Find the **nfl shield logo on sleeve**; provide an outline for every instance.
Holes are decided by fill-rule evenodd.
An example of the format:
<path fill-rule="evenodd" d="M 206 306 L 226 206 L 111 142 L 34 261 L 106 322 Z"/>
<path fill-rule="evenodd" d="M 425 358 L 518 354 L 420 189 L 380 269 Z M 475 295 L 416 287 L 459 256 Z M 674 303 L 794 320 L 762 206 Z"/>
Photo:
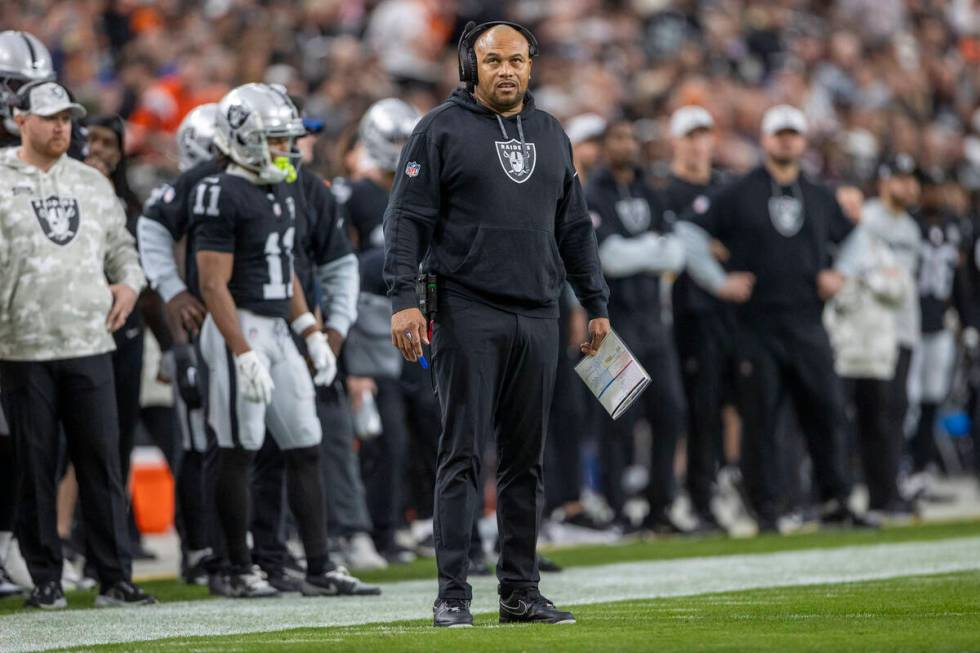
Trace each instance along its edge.
<path fill-rule="evenodd" d="M 412 161 L 407 164 L 405 170 L 405 174 L 410 177 L 417 177 L 421 170 L 421 165 L 417 162 Z"/>

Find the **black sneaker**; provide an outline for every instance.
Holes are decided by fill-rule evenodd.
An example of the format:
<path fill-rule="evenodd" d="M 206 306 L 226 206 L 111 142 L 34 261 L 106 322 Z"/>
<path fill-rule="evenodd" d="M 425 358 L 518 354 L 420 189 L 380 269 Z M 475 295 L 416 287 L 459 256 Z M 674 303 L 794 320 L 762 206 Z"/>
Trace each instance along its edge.
<path fill-rule="evenodd" d="M 696 519 L 696 524 L 694 528 L 691 532 L 694 534 L 703 535 L 717 534 L 726 532 L 717 519 L 711 511 L 695 511 L 694 515 Z"/>
<path fill-rule="evenodd" d="M 0 565 L 0 598 L 17 595 L 21 594 L 25 592 L 25 588 L 20 585 L 15 583 L 3 565 Z"/>
<path fill-rule="evenodd" d="M 470 601 L 459 599 L 437 599 L 434 604 L 433 609 L 434 616 L 433 623 L 434 627 L 459 628 L 469 628 L 473 627 L 473 619 L 470 609 Z"/>
<path fill-rule="evenodd" d="M 820 516 L 820 522 L 822 526 L 835 528 L 878 529 L 881 527 L 880 522 L 870 516 L 859 515 L 853 511 L 844 503 L 836 500 L 833 500 L 825 504 Z"/>
<path fill-rule="evenodd" d="M 213 572 L 208 575 L 207 581 L 208 591 L 212 596 L 231 597 L 231 594 L 228 583 L 228 576 L 223 572 Z"/>
<path fill-rule="evenodd" d="M 303 578 L 297 578 L 284 570 L 274 570 L 266 569 L 266 580 L 271 586 L 280 592 L 285 593 L 294 593 L 301 592 L 303 588 Z"/>
<path fill-rule="evenodd" d="M 157 603 L 156 598 L 148 594 L 131 582 L 125 581 L 119 581 L 110 587 L 102 589 L 96 598 L 95 607 L 108 607 L 148 605 Z"/>
<path fill-rule="evenodd" d="M 279 596 L 279 591 L 266 580 L 256 566 L 250 570 L 240 573 L 229 573 L 226 578 L 227 590 L 227 596 L 235 598 L 262 598 Z"/>
<path fill-rule="evenodd" d="M 577 622 L 570 612 L 558 610 L 552 602 L 543 596 L 536 590 L 519 590 L 512 592 L 507 598 L 501 597 L 499 604 L 499 623 L 537 623 L 560 624 L 573 624 Z"/>
<path fill-rule="evenodd" d="M 305 596 L 333 596 L 337 595 L 350 596 L 372 596 L 381 594 L 381 587 L 363 582 L 351 575 L 345 567 L 339 565 L 336 569 L 327 572 L 320 576 L 306 577 L 302 583 L 301 593 Z"/>
<path fill-rule="evenodd" d="M 666 511 L 658 511 L 648 515 L 644 520 L 643 525 L 644 529 L 651 532 L 656 535 L 679 535 L 688 534 L 687 530 L 676 523 Z"/>
<path fill-rule="evenodd" d="M 45 610 L 57 610 L 67 608 L 67 602 L 60 582 L 56 581 L 49 581 L 34 588 L 25 603 L 25 607 L 30 607 L 39 608 Z"/>

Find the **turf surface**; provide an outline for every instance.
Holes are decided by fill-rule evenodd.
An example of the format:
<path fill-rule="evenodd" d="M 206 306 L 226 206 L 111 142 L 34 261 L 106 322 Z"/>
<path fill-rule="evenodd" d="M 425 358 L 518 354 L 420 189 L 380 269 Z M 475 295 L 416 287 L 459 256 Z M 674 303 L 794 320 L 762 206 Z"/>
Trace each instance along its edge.
<path fill-rule="evenodd" d="M 980 521 L 939 523 L 889 528 L 878 531 L 858 531 L 832 530 L 785 536 L 769 535 L 748 539 L 732 539 L 721 536 L 701 537 L 670 537 L 649 541 L 624 544 L 565 548 L 546 552 L 549 557 L 563 566 L 588 566 L 620 562 L 750 554 L 863 545 L 936 540 L 980 535 Z M 379 571 L 358 573 L 358 577 L 371 582 L 388 582 L 435 578 L 434 560 L 425 559 Z M 142 587 L 163 601 L 211 599 L 206 588 L 191 586 L 172 580 L 155 580 L 141 583 Z M 70 609 L 85 609 L 94 606 L 95 592 L 67 592 Z M 0 616 L 23 610 L 23 599 L 18 597 L 0 599 Z"/>
<path fill-rule="evenodd" d="M 891 651 L 980 651 L 980 571 L 951 574 L 897 578 L 883 581 L 756 590 L 667 599 L 619 602 L 578 606 L 574 611 L 580 623 L 570 626 L 497 626 L 495 615 L 477 615 L 476 629 L 448 631 L 433 629 L 427 620 L 342 628 L 300 629 L 271 633 L 175 639 L 86 648 L 95 651 L 198 651 L 202 652 L 331 651 L 463 651 L 505 653 L 510 651 L 575 652 L 638 651 Z"/>

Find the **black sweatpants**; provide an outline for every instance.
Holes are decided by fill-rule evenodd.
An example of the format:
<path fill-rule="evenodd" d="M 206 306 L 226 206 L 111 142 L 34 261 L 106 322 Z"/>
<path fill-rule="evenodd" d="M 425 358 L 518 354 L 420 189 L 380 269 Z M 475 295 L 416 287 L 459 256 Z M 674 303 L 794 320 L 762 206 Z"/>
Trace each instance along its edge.
<path fill-rule="evenodd" d="M 686 485 L 695 511 L 701 514 L 709 514 L 714 482 L 722 455 L 723 426 L 722 409 L 726 379 L 730 379 L 733 356 L 733 317 L 724 313 L 708 312 L 675 315 L 674 331 L 687 407 L 687 466 Z"/>
<path fill-rule="evenodd" d="M 580 500 L 582 484 L 582 466 L 581 435 L 588 430 L 583 428 L 585 402 L 592 399 L 583 394 L 584 386 L 574 371 L 574 363 L 569 354 L 571 307 L 567 297 L 563 295 L 560 305 L 561 313 L 559 320 L 558 357 L 554 394 L 550 414 L 550 425 L 545 452 L 545 509 L 550 512 L 569 502 Z"/>
<path fill-rule="evenodd" d="M 501 553 L 497 571 L 500 593 L 505 596 L 515 589 L 536 588 L 540 579 L 535 552 L 543 499 L 542 459 L 556 369 L 558 327 L 556 319 L 537 319 L 510 313 L 447 293 L 440 301 L 431 350 L 441 409 L 443 430 L 438 447 L 435 498 L 434 536 L 439 578 L 439 598 L 471 599 L 472 591 L 466 580 L 473 521 L 482 498 L 480 483 L 481 453 L 492 434 L 497 434 L 497 517 Z"/>
<path fill-rule="evenodd" d="M 376 378 L 375 382 L 378 389 L 376 401 L 383 431 L 380 436 L 362 442 L 360 453 L 362 477 L 365 485 L 367 502 L 373 527 L 372 535 L 376 548 L 382 552 L 393 549 L 395 544 L 394 535 L 404 520 L 404 486 L 407 467 L 408 426 L 407 421 L 407 403 L 411 400 L 406 394 L 399 379 L 387 378 Z"/>
<path fill-rule="evenodd" d="M 757 320 L 740 319 L 736 332 L 737 375 L 736 386 L 739 408 L 743 420 L 742 471 L 753 509 L 761 521 L 772 521 L 778 517 L 779 493 L 779 407 L 784 398 L 789 399 L 796 413 L 812 459 L 815 483 L 821 502 L 833 499 L 845 501 L 851 491 L 844 473 L 841 427 L 843 401 L 840 381 L 834 370 L 832 352 L 828 337 L 818 317 L 814 321 L 796 317 L 768 315 Z"/>
<path fill-rule="evenodd" d="M 605 440 L 600 451 L 604 491 L 608 503 L 617 515 L 621 514 L 626 499 L 622 483 L 623 472 L 629 463 L 636 423 L 644 416 L 650 423 L 652 434 L 652 446 L 647 495 L 651 515 L 659 515 L 670 508 L 675 492 L 674 461 L 678 439 L 684 428 L 684 400 L 681 388 L 676 353 L 665 330 L 652 335 L 641 330 L 632 330 L 625 326 L 615 326 L 617 332 L 652 378 L 651 384 L 628 411 L 615 421 L 606 419 Z"/>
<path fill-rule="evenodd" d="M 56 480 L 59 450 L 59 423 L 63 425 L 70 459 L 76 468 L 83 517 L 86 523 L 86 546 L 104 587 L 131 577 L 131 562 L 127 531 L 127 506 L 120 474 L 119 437 L 111 355 L 107 353 L 88 357 L 38 362 L 0 361 L 0 384 L 3 388 L 4 407 L 14 439 L 19 478 L 16 532 L 22 553 L 35 584 L 60 580 L 63 566 L 62 548 L 56 525 Z"/>

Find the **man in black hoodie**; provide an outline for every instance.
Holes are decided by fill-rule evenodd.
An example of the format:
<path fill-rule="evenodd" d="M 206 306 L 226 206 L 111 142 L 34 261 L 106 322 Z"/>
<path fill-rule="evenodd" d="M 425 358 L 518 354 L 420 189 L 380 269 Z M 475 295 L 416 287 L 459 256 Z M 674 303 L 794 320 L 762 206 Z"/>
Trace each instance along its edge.
<path fill-rule="evenodd" d="M 426 319 L 417 307 L 415 281 L 420 262 L 438 277 L 438 312 L 432 324 L 432 359 L 444 427 L 438 453 L 434 523 L 439 582 L 434 621 L 437 626 L 472 626 L 469 604 L 473 594 L 465 576 L 472 523 L 480 494 L 480 454 L 493 431 L 498 444 L 497 507 L 501 553 L 498 568 L 501 622 L 571 623 L 575 619 L 540 595 L 535 551 L 542 498 L 542 454 L 557 365 L 558 299 L 566 277 L 589 315 L 591 341 L 582 345 L 583 353 L 594 354 L 610 328 L 606 310 L 608 291 L 603 281 L 594 232 L 572 161 L 570 144 L 558 121 L 535 107 L 527 86 L 537 43 L 527 29 L 513 24 L 493 23 L 467 28 L 460 41 L 460 78 L 468 85 L 421 119 L 401 157 L 385 218 L 385 278 L 393 304 L 392 341 L 410 362 L 418 361 L 429 341 Z"/>

